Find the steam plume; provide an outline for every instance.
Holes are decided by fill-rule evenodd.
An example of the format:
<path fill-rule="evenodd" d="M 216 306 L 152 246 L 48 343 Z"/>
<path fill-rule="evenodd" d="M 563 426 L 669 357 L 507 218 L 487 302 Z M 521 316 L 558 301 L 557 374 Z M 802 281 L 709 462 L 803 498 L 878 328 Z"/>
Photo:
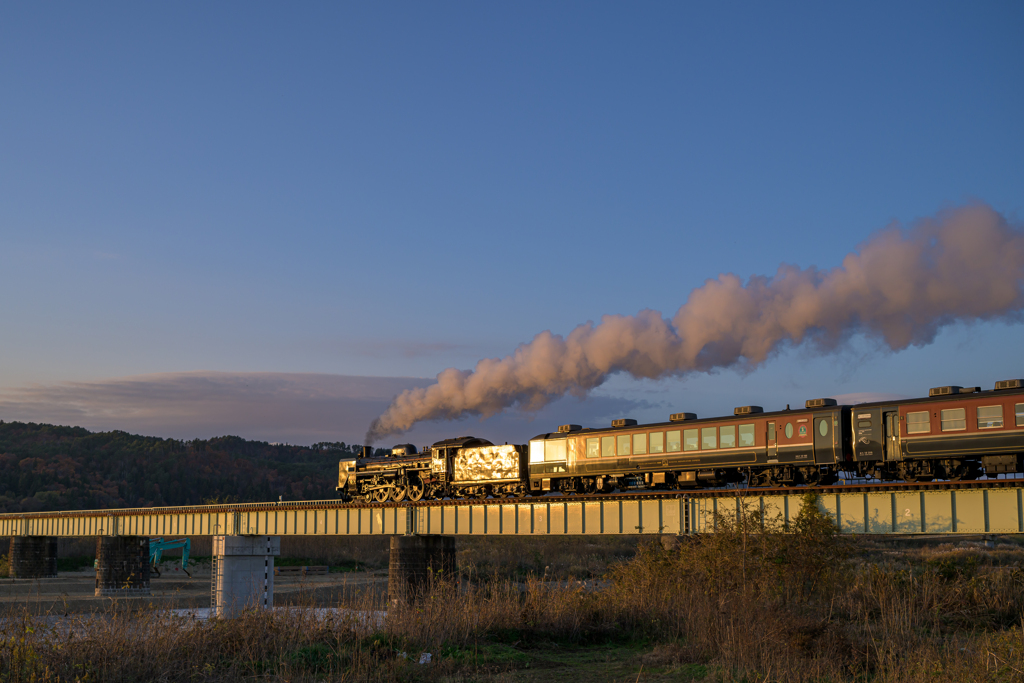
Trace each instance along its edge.
<path fill-rule="evenodd" d="M 857 332 L 877 339 L 894 351 L 931 342 L 939 329 L 954 322 L 987 320 L 1019 314 L 1024 306 L 1024 233 L 987 205 L 977 204 L 943 212 L 904 231 L 897 223 L 876 233 L 837 267 L 827 270 L 782 265 L 773 277 L 753 276 L 745 283 L 734 274 L 723 274 L 693 291 L 671 320 L 649 308 L 633 316 L 605 315 L 600 322 L 580 325 L 563 338 L 546 330 L 505 358 L 480 360 L 472 372 L 450 368 L 438 374 L 435 385 L 403 391 L 370 427 L 366 442 L 407 430 L 422 420 L 453 419 L 468 415 L 490 416 L 512 406 L 532 411 L 565 394 L 583 396 L 617 372 L 653 379 L 732 366 L 755 367 L 784 345 L 808 342 L 819 352 L 833 350 Z"/>

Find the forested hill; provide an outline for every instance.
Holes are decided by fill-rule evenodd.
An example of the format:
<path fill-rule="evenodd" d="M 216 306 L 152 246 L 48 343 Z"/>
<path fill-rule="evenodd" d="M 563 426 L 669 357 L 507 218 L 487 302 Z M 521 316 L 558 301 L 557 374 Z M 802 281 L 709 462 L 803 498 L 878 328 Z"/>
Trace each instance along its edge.
<path fill-rule="evenodd" d="M 18 512 L 264 501 L 334 498 L 339 458 L 354 456 L 360 447 L 337 443 L 323 443 L 308 447 L 277 445 L 228 436 L 204 440 L 183 441 L 133 435 L 122 431 L 94 433 L 82 428 L 0 421 L 0 512 Z"/>

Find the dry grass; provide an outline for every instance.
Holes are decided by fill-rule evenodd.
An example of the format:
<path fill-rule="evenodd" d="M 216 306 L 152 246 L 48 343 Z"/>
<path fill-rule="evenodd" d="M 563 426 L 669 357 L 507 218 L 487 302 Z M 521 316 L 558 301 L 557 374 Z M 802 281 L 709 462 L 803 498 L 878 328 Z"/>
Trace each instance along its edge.
<path fill-rule="evenodd" d="M 614 566 L 633 557 L 642 539 L 638 536 L 624 536 L 600 538 L 583 536 L 549 537 L 478 537 L 459 538 L 457 553 L 458 565 L 462 574 L 468 577 L 480 577 L 525 578 L 529 576 L 546 577 L 550 579 L 584 579 L 604 576 Z"/>
<path fill-rule="evenodd" d="M 1015 548 L 983 552 L 973 547 L 893 550 L 892 546 L 866 547 L 880 562 L 867 562 L 863 547 L 837 536 L 827 519 L 808 511 L 786 533 L 754 515 L 719 522 L 723 531 L 666 548 L 659 543 L 642 543 L 632 558 L 620 561 L 605 557 L 589 566 L 586 556 L 603 554 L 584 539 L 515 542 L 495 545 L 473 540 L 463 544 L 460 559 L 471 562 L 470 578 L 505 563 L 513 567 L 484 581 L 438 582 L 415 604 L 387 608 L 381 595 L 351 592 L 339 604 L 361 614 L 389 610 L 380 624 L 339 616 L 318 619 L 312 610 L 254 612 L 236 620 L 202 623 L 170 619 L 154 611 L 112 612 L 87 622 L 50 624 L 15 614 L 0 622 L 0 676 L 1 680 L 187 681 L 568 680 L 555 674 L 572 666 L 576 680 L 623 680 L 627 680 L 790 681 L 909 683 L 913 681 L 1024 681 L 1024 572 L 1011 556 Z M 550 580 L 552 562 L 559 573 L 578 568 L 589 577 L 604 568 L 604 579 L 598 588 L 563 578 Z M 628 556 L 637 541 L 625 539 L 616 551 Z M 422 651 L 434 655 L 429 667 L 414 662 Z M 538 547 L 548 577 L 530 554 Z M 604 655 L 571 659 L 579 651 Z"/>

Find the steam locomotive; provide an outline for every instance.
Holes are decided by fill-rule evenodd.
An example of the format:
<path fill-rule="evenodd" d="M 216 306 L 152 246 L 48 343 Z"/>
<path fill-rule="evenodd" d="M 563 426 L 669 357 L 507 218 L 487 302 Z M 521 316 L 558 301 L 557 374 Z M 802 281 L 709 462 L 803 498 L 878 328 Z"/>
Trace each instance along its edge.
<path fill-rule="evenodd" d="M 412 444 L 397 445 L 388 455 L 340 461 L 337 491 L 345 500 L 392 501 L 451 498 L 522 497 L 550 492 L 591 494 L 615 491 L 714 487 L 732 483 L 778 487 L 834 484 L 842 473 L 888 481 L 966 480 L 1024 471 L 1024 379 L 998 381 L 993 390 L 983 391 L 978 387 L 945 386 L 931 389 L 927 398 L 840 406 L 831 398 L 807 400 L 804 409 L 764 412 L 760 406 L 737 407 L 732 416 L 698 419 L 694 413 L 672 413 L 668 422 L 640 425 L 633 419 L 614 420 L 609 428 L 584 428 L 575 424 L 561 425 L 556 432 L 541 434 L 522 445 L 495 445 L 484 439 L 468 436 L 440 441 L 419 451 Z"/>

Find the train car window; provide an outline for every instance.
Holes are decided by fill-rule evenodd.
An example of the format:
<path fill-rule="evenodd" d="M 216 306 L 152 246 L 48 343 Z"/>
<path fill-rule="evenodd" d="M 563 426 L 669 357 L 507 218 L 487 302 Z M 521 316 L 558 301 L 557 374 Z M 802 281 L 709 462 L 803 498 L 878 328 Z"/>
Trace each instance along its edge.
<path fill-rule="evenodd" d="M 768 427 L 768 432 L 767 437 L 768 441 L 776 441 L 776 436 L 775 429 L 776 431 L 776 426 L 774 422 L 769 422 Z"/>
<path fill-rule="evenodd" d="M 606 436 L 601 438 L 601 455 L 604 457 L 615 456 L 615 436 Z"/>
<path fill-rule="evenodd" d="M 941 427 L 942 431 L 949 431 L 962 430 L 966 429 L 966 417 L 964 408 L 958 408 L 954 409 L 949 409 L 941 410 L 940 416 L 941 418 Z"/>
<path fill-rule="evenodd" d="M 734 448 L 736 445 L 736 428 L 734 424 L 730 426 L 724 426 L 720 427 L 720 448 Z"/>
<path fill-rule="evenodd" d="M 926 433 L 930 432 L 930 420 L 928 411 L 921 411 L 919 412 L 908 412 L 906 416 L 906 425 L 908 434 Z"/>
<path fill-rule="evenodd" d="M 633 455 L 640 455 L 647 453 L 647 433 L 633 434 Z"/>
<path fill-rule="evenodd" d="M 656 432 L 650 434 L 650 454 L 657 454 L 664 452 L 664 432 Z"/>
<path fill-rule="evenodd" d="M 711 449 L 715 449 L 717 446 L 717 431 L 715 427 L 701 428 L 701 446 L 702 450 Z"/>
<path fill-rule="evenodd" d="M 667 452 L 678 452 L 681 450 L 680 437 L 680 431 L 676 430 L 667 432 Z"/>
<path fill-rule="evenodd" d="M 543 462 L 544 458 L 545 444 L 543 440 L 530 441 L 530 463 L 536 463 Z"/>
<path fill-rule="evenodd" d="M 631 453 L 630 447 L 631 439 L 631 435 L 627 434 L 617 436 L 617 455 L 622 456 L 630 455 Z"/>
<path fill-rule="evenodd" d="M 1024 426 L 1024 403 L 1020 404 L 1015 404 L 1015 426 Z"/>
<path fill-rule="evenodd" d="M 600 439 L 595 437 L 586 439 L 587 455 L 588 458 L 600 457 Z"/>
<path fill-rule="evenodd" d="M 819 422 L 819 433 L 822 437 L 826 437 L 828 434 L 828 429 L 829 427 L 827 419 L 821 419 Z"/>
<path fill-rule="evenodd" d="M 785 435 L 787 439 L 792 439 L 794 431 L 792 423 L 787 423 L 785 427 Z"/>
<path fill-rule="evenodd" d="M 566 460 L 566 439 L 558 439 L 560 440 L 546 441 L 544 449 L 544 461 L 562 461 Z"/>
<path fill-rule="evenodd" d="M 999 428 L 1003 427 L 1003 416 L 1001 404 L 994 406 L 985 406 L 977 408 L 977 414 L 978 428 L 982 429 Z"/>
<path fill-rule="evenodd" d="M 688 429 L 684 431 L 684 451 L 694 451 L 699 449 L 699 429 Z"/>
<path fill-rule="evenodd" d="M 741 424 L 739 427 L 739 447 L 753 447 L 755 444 L 755 424 Z"/>

